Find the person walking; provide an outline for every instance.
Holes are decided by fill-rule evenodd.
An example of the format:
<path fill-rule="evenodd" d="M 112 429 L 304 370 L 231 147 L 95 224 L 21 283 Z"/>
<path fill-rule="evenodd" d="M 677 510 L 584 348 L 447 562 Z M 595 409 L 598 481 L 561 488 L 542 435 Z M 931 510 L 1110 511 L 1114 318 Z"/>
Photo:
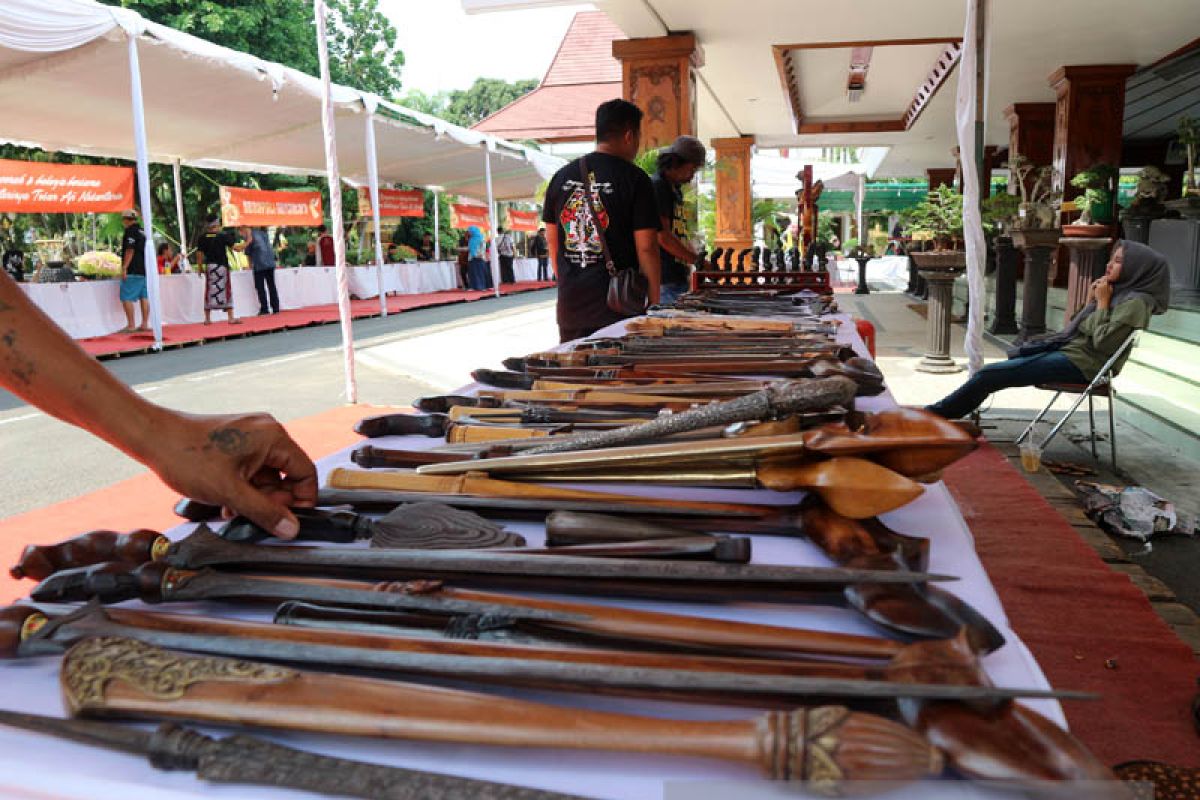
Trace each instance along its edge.
<path fill-rule="evenodd" d="M 122 213 L 122 222 L 125 230 L 122 237 L 121 274 L 119 296 L 127 321 L 126 327 L 121 330 L 122 334 L 149 330 L 149 307 L 146 281 L 145 258 L 146 239 L 138 224 L 138 214 L 131 209 Z M 141 312 L 141 325 L 135 327 L 134 302 L 139 304 Z"/>
<path fill-rule="evenodd" d="M 225 310 L 230 324 L 241 324 L 234 316 L 231 288 L 231 279 L 228 255 L 228 249 L 245 250 L 245 244 L 239 242 L 233 234 L 222 230 L 219 218 L 213 217 L 208 220 L 206 231 L 197 244 L 197 269 L 204 269 L 205 282 L 204 325 L 210 324 L 212 310 Z"/>
<path fill-rule="evenodd" d="M 467 231 L 468 237 L 468 285 L 471 290 L 480 291 L 492 288 L 492 284 L 490 272 L 485 256 L 486 252 L 484 236 L 478 226 L 470 226 Z"/>
<path fill-rule="evenodd" d="M 562 342 L 584 337 L 627 317 L 608 307 L 607 300 L 610 277 L 606 268 L 605 247 L 616 269 L 640 269 L 648 284 L 648 301 L 652 304 L 659 302 L 660 268 L 658 233 L 661 225 L 649 176 L 632 161 L 640 150 L 642 111 L 630 102 L 618 99 L 602 103 L 596 110 L 596 151 L 565 165 L 550 179 L 542 211 L 549 251 L 558 280 L 557 319 Z"/>
<path fill-rule="evenodd" d="M 540 226 L 531 244 L 532 255 L 537 259 L 537 281 L 546 281 L 550 279 L 549 272 L 549 261 L 545 227 Z"/>
<path fill-rule="evenodd" d="M 500 271 L 500 279 L 502 284 L 510 284 L 515 282 L 514 265 L 515 247 L 512 234 L 501 226 L 498 230 L 498 235 L 495 245 L 497 249 Z"/>
<path fill-rule="evenodd" d="M 670 305 L 690 290 L 691 265 L 697 260 L 698 253 L 684 241 L 688 234 L 688 222 L 683 200 L 682 186 L 692 181 L 698 169 L 703 167 L 706 157 L 706 148 L 699 139 L 684 134 L 658 154 L 656 174 L 651 178 L 661 226 L 658 236 L 662 274 L 659 305 Z"/>
<path fill-rule="evenodd" d="M 262 228 L 243 227 L 240 232 L 246 244 L 245 251 L 249 259 L 253 273 L 255 289 L 260 306 L 259 315 L 276 314 L 281 310 L 275 279 L 275 271 L 277 267 L 277 260 L 266 231 Z"/>

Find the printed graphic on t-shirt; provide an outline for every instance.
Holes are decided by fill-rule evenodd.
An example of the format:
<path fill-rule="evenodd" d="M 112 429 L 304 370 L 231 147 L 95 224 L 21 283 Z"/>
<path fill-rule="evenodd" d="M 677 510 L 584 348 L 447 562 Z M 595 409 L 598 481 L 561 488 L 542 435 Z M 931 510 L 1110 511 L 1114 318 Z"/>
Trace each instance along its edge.
<path fill-rule="evenodd" d="M 609 225 L 608 213 L 601 199 L 602 194 L 612 192 L 611 183 L 597 183 L 591 181 L 592 203 L 599 218 L 599 226 L 591 214 L 584 194 L 585 188 L 582 182 L 577 180 L 566 180 L 562 191 L 568 195 L 559 218 L 564 234 L 564 249 L 567 260 L 584 268 L 593 263 L 601 263 L 603 250 L 600 237 Z"/>

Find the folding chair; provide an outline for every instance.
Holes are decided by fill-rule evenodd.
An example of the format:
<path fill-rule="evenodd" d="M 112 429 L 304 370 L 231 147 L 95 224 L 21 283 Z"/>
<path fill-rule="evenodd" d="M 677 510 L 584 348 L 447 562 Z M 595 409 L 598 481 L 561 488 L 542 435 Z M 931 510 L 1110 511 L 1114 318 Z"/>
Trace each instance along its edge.
<path fill-rule="evenodd" d="M 1093 380 L 1089 384 L 1065 383 L 1053 383 L 1037 384 L 1036 388 L 1055 393 L 1052 399 L 1035 417 L 1015 441 L 1018 445 L 1032 434 L 1037 423 L 1042 420 L 1062 394 L 1078 394 L 1077 399 L 1066 412 L 1054 425 L 1041 443 L 1042 448 L 1048 445 L 1086 398 L 1089 408 L 1091 452 L 1094 458 L 1098 458 L 1096 442 L 1096 432 L 1093 397 L 1098 396 L 1107 397 L 1109 409 L 1109 436 L 1112 466 L 1116 470 L 1117 454 L 1115 434 L 1115 406 L 1117 394 L 1113 381 L 1118 371 L 1115 366 L 1122 356 L 1135 346 L 1139 331 L 1133 331 L 1105 364 Z"/>

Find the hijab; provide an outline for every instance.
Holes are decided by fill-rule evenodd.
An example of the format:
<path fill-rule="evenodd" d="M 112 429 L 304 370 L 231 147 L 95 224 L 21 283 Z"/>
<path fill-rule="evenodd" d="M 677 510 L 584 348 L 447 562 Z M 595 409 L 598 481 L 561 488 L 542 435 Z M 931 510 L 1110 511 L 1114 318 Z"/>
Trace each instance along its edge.
<path fill-rule="evenodd" d="M 1115 246 L 1123 249 L 1122 267 L 1117 281 L 1113 283 L 1112 307 L 1134 300 L 1141 300 L 1147 304 L 1154 315 L 1163 314 L 1168 310 L 1170 299 L 1170 273 L 1168 260 L 1155 250 L 1143 244 L 1122 239 Z M 1091 300 L 1070 321 L 1062 330 L 1040 341 L 1054 342 L 1061 346 L 1073 337 L 1084 320 L 1096 310 L 1096 300 Z"/>
<path fill-rule="evenodd" d="M 473 225 L 468 227 L 468 245 L 470 257 L 474 258 L 478 257 L 482 257 L 484 246 L 484 238 L 480 229 Z"/>

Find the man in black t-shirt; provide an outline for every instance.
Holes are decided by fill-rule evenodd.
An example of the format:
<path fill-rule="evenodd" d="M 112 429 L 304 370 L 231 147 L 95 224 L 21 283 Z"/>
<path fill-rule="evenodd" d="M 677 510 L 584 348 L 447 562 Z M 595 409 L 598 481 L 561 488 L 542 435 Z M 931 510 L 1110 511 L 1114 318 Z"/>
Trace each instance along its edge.
<path fill-rule="evenodd" d="M 230 324 L 241 324 L 234 315 L 228 254 L 230 248 L 241 251 L 246 248 L 246 243 L 240 241 L 236 235 L 222 230 L 220 220 L 214 217 L 209 219 L 205 233 L 197 243 L 197 268 L 204 270 L 206 280 L 205 285 L 204 324 L 211 324 L 211 310 L 225 310 Z"/>
<path fill-rule="evenodd" d="M 121 258 L 122 262 L 119 295 L 128 325 L 120 332 L 128 333 L 149 330 L 149 310 L 145 261 L 146 238 L 138 224 L 137 213 L 131 209 L 122 213 L 122 220 L 124 227 Z M 140 305 L 142 325 L 135 327 L 134 305 L 135 301 Z"/>
<path fill-rule="evenodd" d="M 657 234 L 660 224 L 650 179 L 633 161 L 640 147 L 641 110 L 625 100 L 612 100 L 598 106 L 596 114 L 596 151 L 561 168 L 549 182 L 541 218 L 547 225 L 547 242 L 558 284 L 557 318 L 562 342 L 581 338 L 626 317 L 607 308 L 609 278 L 600 239 L 603 235 L 616 269 L 639 269 L 648 279 L 650 303 L 659 302 L 660 266 Z M 594 218 L 585 199 L 585 183 L 581 162 L 586 162 L 587 184 L 598 219 Z"/>
<path fill-rule="evenodd" d="M 692 181 L 697 170 L 705 164 L 706 150 L 702 142 L 695 137 L 683 135 L 658 154 L 656 173 L 652 179 L 661 227 L 658 236 L 660 250 L 662 281 L 659 303 L 667 306 L 689 290 L 690 266 L 696 260 L 698 253 L 685 242 L 688 231 L 686 211 L 683 204 L 682 186 Z"/>

